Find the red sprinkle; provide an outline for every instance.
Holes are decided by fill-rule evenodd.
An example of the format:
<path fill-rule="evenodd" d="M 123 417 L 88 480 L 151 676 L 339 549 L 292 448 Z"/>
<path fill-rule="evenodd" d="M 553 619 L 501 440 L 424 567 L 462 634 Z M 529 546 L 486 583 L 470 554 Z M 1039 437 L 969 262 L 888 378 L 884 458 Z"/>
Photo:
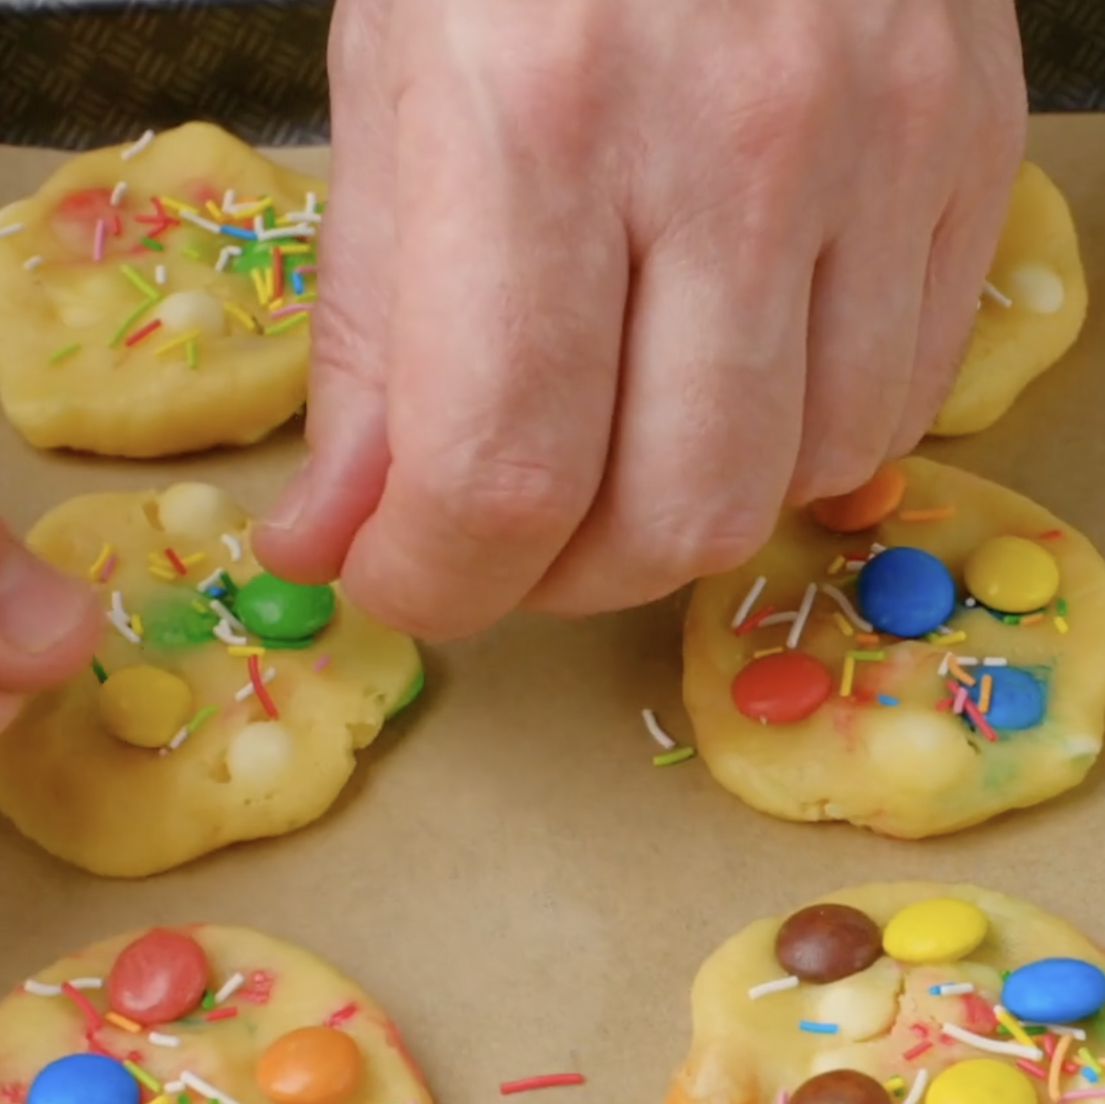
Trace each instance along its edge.
<path fill-rule="evenodd" d="M 913 1060 L 933 1047 L 932 1042 L 927 1040 L 917 1044 L 906 1051 L 902 1054 L 902 1058 L 907 1061 Z"/>
<path fill-rule="evenodd" d="M 1047 1071 L 1039 1064 L 1028 1059 L 1021 1058 L 1017 1060 L 1016 1065 L 1026 1073 L 1042 1081 L 1046 1081 L 1048 1076 Z"/>
<path fill-rule="evenodd" d="M 773 607 L 768 605 L 745 619 L 737 629 L 736 631 L 738 635 L 745 635 L 756 629 L 773 611 Z"/>
<path fill-rule="evenodd" d="M 163 322 L 159 319 L 155 319 L 130 335 L 124 342 L 125 346 L 130 347 L 136 345 L 161 327 Z"/>
<path fill-rule="evenodd" d="M 122 222 L 120 217 L 117 213 L 113 215 L 112 224 L 112 233 L 116 238 L 122 234 Z"/>
<path fill-rule="evenodd" d="M 500 1085 L 500 1093 L 504 1096 L 546 1088 L 573 1085 L 580 1085 L 585 1083 L 585 1079 L 582 1075 L 574 1073 L 539 1076 L 512 1082 L 505 1082 Z"/>
<path fill-rule="evenodd" d="M 249 655 L 248 660 L 248 666 L 250 679 L 257 697 L 265 711 L 271 718 L 278 719 L 279 715 L 263 681 L 260 672 L 258 655 Z"/>
<path fill-rule="evenodd" d="M 283 298 L 285 289 L 284 260 L 283 255 L 278 247 L 273 247 L 271 256 L 272 258 L 273 280 L 273 298 L 278 299 Z"/>
<path fill-rule="evenodd" d="M 167 559 L 173 568 L 179 575 L 184 576 L 188 574 L 188 569 L 175 551 L 171 547 L 164 550 Z"/>
<path fill-rule="evenodd" d="M 229 1007 L 225 1008 L 219 1008 L 205 1014 L 204 1019 L 207 1022 L 213 1022 L 235 1018 L 238 1014 L 239 1010 L 235 1007 Z"/>
<path fill-rule="evenodd" d="M 1040 533 L 1037 539 L 1044 540 L 1056 539 L 1063 536 L 1063 532 L 1057 528 Z"/>
<path fill-rule="evenodd" d="M 85 996 L 68 982 L 63 982 L 60 989 L 75 1003 L 84 1015 L 89 1032 L 99 1031 L 105 1023 L 99 1013 Z"/>
<path fill-rule="evenodd" d="M 929 1030 L 927 1026 L 921 1023 L 916 1022 L 910 1025 L 909 1030 L 915 1035 L 923 1039 L 927 1039 L 929 1035 Z"/>
<path fill-rule="evenodd" d="M 954 698 L 949 697 L 936 702 L 935 709 L 940 712 L 946 712 L 951 709 L 954 703 Z"/>
<path fill-rule="evenodd" d="M 356 1004 L 351 1003 L 340 1008 L 329 1016 L 324 1022 L 324 1026 L 334 1028 L 341 1026 L 351 1020 L 357 1013 L 358 1009 Z"/>
<path fill-rule="evenodd" d="M 971 699 L 967 697 L 964 702 L 964 709 L 970 719 L 981 733 L 991 742 L 997 742 L 998 738 L 997 734 L 985 719 L 983 715 Z"/>
<path fill-rule="evenodd" d="M 250 974 L 246 985 L 239 990 L 237 995 L 240 999 L 252 1004 L 264 1005 L 269 1001 L 275 981 L 274 976 L 266 971 L 260 970 Z"/>
<path fill-rule="evenodd" d="M 24 1104 L 27 1098 L 28 1088 L 25 1084 L 18 1082 L 0 1085 L 0 1100 L 6 1104 Z"/>
<path fill-rule="evenodd" d="M 1075 1062 L 1067 1060 L 1063 1063 L 1062 1068 L 1064 1072 L 1071 1075 L 1080 1072 L 1081 1067 Z"/>

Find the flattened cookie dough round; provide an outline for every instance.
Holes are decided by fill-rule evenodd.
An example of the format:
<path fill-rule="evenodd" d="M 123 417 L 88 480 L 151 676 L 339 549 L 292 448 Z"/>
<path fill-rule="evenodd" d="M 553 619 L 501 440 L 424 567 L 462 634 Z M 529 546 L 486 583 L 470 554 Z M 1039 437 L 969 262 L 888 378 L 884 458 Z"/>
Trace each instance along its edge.
<path fill-rule="evenodd" d="M 432 1104 L 425 1082 L 390 1018 L 356 985 L 311 953 L 252 930 L 201 923 L 176 929 L 154 929 L 106 941 L 60 961 L 19 986 L 0 1002 L 0 1099 L 27 1104 L 132 1104 L 161 1097 L 252 1104 Z"/>
<path fill-rule="evenodd" d="M 699 581 L 693 594 L 684 633 L 684 698 L 705 764 L 722 785 L 762 812 L 793 821 L 848 821 L 894 837 L 915 838 L 947 833 L 1056 796 L 1081 782 L 1101 750 L 1105 719 L 1105 563 L 1086 538 L 1026 498 L 969 473 L 913 457 L 844 500 L 831 500 L 783 516 L 769 544 L 742 569 Z"/>
<path fill-rule="evenodd" d="M 424 677 L 415 643 L 351 608 L 337 587 L 295 587 L 263 574 L 250 551 L 250 520 L 223 491 L 205 484 L 176 484 L 159 493 L 97 494 L 73 499 L 42 518 L 29 536 L 29 545 L 66 572 L 95 580 L 109 624 L 96 666 L 63 687 L 34 697 L 0 738 L 0 811 L 50 853 L 100 875 L 134 877 L 155 874 L 234 842 L 284 834 L 318 819 L 333 804 L 355 768 L 355 753 L 374 742 L 387 718 L 418 694 Z"/>
<path fill-rule="evenodd" d="M 692 988 L 693 1044 L 667 1095 L 667 1104 L 922 1104 L 1030 1104 L 1087 1097 L 1101 1084 L 1097 1056 L 1105 1043 L 1105 1022 L 1099 1014 L 1105 1004 L 1105 954 L 1068 924 L 1026 902 L 973 886 L 911 882 L 870 885 L 839 891 L 789 915 L 757 920 L 724 944 L 703 965 Z M 861 962 L 849 958 L 857 913 L 870 926 L 870 955 Z M 825 983 L 792 968 L 795 961 L 851 964 Z"/>
<path fill-rule="evenodd" d="M 980 305 L 971 342 L 953 390 L 940 411 L 930 433 L 940 436 L 957 436 L 982 431 L 997 421 L 1011 406 L 1027 385 L 1059 360 L 1075 343 L 1086 317 L 1088 295 L 1076 230 L 1068 204 L 1059 189 L 1036 164 L 1024 163 L 1014 184 L 1008 216 Z"/>
<path fill-rule="evenodd" d="M 12 424 L 37 448 L 66 448 L 123 457 L 154 457 L 255 442 L 289 419 L 305 403 L 317 234 L 327 193 L 323 183 L 275 165 L 215 125 L 192 123 L 164 133 L 143 145 L 102 149 L 73 157 L 30 198 L 0 210 L 0 399 Z"/>

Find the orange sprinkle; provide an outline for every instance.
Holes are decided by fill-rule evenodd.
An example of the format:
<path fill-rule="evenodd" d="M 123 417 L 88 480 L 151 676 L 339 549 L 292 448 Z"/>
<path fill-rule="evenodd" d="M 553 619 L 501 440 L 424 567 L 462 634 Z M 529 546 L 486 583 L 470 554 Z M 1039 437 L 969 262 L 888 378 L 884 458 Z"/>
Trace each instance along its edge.
<path fill-rule="evenodd" d="M 840 611 L 834 611 L 833 616 L 834 621 L 840 631 L 844 636 L 849 637 L 854 636 L 854 629 Z"/>
<path fill-rule="evenodd" d="M 106 1021 L 123 1030 L 133 1034 L 141 1034 L 142 1028 L 137 1023 L 115 1012 L 107 1012 L 104 1017 Z"/>
<path fill-rule="evenodd" d="M 1038 612 L 1022 618 L 1019 623 L 1021 626 L 1035 624 L 1044 620 L 1044 613 Z"/>
<path fill-rule="evenodd" d="M 984 714 L 989 713 L 992 690 L 992 676 L 988 675 L 984 675 L 981 682 L 979 706 L 979 711 Z"/>
<path fill-rule="evenodd" d="M 736 631 L 738 635 L 745 635 L 756 629 L 773 611 L 773 607 L 769 605 L 764 607 L 756 613 L 747 618 L 738 628 Z"/>
<path fill-rule="evenodd" d="M 957 509 L 953 506 L 936 508 L 903 511 L 898 514 L 898 520 L 909 522 L 921 522 L 943 520 L 953 516 Z"/>
<path fill-rule="evenodd" d="M 1048 1077 L 1048 1092 L 1052 1101 L 1059 1101 L 1061 1094 L 1059 1082 L 1067 1052 L 1071 1045 L 1071 1037 L 1063 1034 L 1059 1039 L 1051 1059 Z"/>
<path fill-rule="evenodd" d="M 948 667 L 949 671 L 954 675 L 957 680 L 965 686 L 972 687 L 976 684 L 976 680 L 959 666 L 954 658 L 949 658 Z"/>
<path fill-rule="evenodd" d="M 188 574 L 188 569 L 177 554 L 172 548 L 166 548 L 164 552 L 166 558 L 172 566 L 173 570 L 179 575 L 183 576 Z"/>
<path fill-rule="evenodd" d="M 900 505 L 906 489 L 906 476 L 898 465 L 892 463 L 882 466 L 867 483 L 847 494 L 821 499 L 811 503 L 809 508 L 814 519 L 827 529 L 839 533 L 854 533 L 873 527 L 892 514 Z"/>
<path fill-rule="evenodd" d="M 866 645 L 877 645 L 881 643 L 880 638 L 877 634 L 863 633 L 857 633 L 855 639 L 857 644 Z"/>

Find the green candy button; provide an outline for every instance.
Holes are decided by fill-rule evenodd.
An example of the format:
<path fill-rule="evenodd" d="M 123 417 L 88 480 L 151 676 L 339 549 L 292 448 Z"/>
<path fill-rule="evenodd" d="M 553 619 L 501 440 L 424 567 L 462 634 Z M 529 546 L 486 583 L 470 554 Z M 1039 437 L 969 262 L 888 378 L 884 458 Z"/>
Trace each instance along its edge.
<path fill-rule="evenodd" d="M 234 613 L 251 633 L 274 642 L 283 641 L 303 641 L 312 637 L 328 625 L 334 615 L 336 602 L 333 589 L 328 585 L 301 585 L 287 582 L 267 573 L 262 573 L 241 587 L 234 601 Z"/>

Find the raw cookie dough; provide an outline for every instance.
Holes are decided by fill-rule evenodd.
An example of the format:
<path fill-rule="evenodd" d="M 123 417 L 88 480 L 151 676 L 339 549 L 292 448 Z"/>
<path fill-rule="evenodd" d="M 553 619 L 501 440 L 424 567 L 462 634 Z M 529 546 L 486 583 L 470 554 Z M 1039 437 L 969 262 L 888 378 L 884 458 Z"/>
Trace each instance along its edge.
<path fill-rule="evenodd" d="M 430 1104 L 429 1091 L 392 1021 L 361 989 L 313 954 L 249 929 L 202 924 L 172 929 L 155 929 L 106 941 L 54 964 L 0 1001 L 0 1100 L 16 1104 L 138 1104 L 140 1098 L 247 1104 Z"/>
<path fill-rule="evenodd" d="M 1105 563 L 1086 538 L 1028 499 L 971 474 L 913 457 L 886 469 L 855 494 L 784 514 L 769 544 L 740 570 L 699 581 L 692 597 L 684 634 L 684 698 L 705 763 L 719 783 L 762 812 L 790 820 L 851 822 L 894 837 L 917 838 L 955 831 L 1007 811 L 1039 803 L 1080 784 L 1101 750 L 1105 718 Z"/>
<path fill-rule="evenodd" d="M 0 401 L 14 426 L 37 448 L 67 448 L 124 457 L 153 457 L 255 442 L 289 419 L 304 404 L 310 345 L 309 313 L 314 299 L 315 244 L 326 194 L 324 183 L 277 166 L 215 125 L 191 123 L 130 147 L 100 149 L 71 159 L 30 198 L 0 210 Z"/>
<path fill-rule="evenodd" d="M 162 492 L 101 494 L 75 498 L 44 517 L 29 535 L 28 545 L 64 571 L 96 581 L 109 623 L 96 666 L 58 690 L 38 694 L 0 737 L 0 811 L 49 852 L 99 875 L 133 877 L 161 872 L 230 843 L 291 832 L 321 817 L 338 796 L 355 768 L 355 752 L 374 742 L 386 719 L 419 693 L 423 672 L 414 642 L 351 608 L 337 587 L 293 587 L 262 573 L 250 550 L 250 520 L 223 491 L 205 484 L 176 484 Z"/>
<path fill-rule="evenodd" d="M 1054 183 L 1034 164 L 1024 162 L 1014 186 L 1008 216 L 979 309 L 971 342 L 956 382 L 930 432 L 938 436 L 959 436 L 988 428 L 1006 412 L 1027 385 L 1054 364 L 1071 348 L 1080 333 L 1087 312 L 1087 288 L 1079 252 L 1077 233 L 1066 200 Z"/>
<path fill-rule="evenodd" d="M 668 1104 L 946 1104 L 1020 1104 L 1088 1098 L 1095 1087 L 1105 1096 L 1100 1060 L 1105 1044 L 1103 953 L 1068 924 L 1026 902 L 972 886 L 910 882 L 857 887 L 829 895 L 789 916 L 758 920 L 725 943 L 702 967 L 693 986 L 693 1045 L 666 1098 Z M 869 924 L 863 965 L 854 959 L 857 914 Z M 828 983 L 809 976 L 808 964 L 825 967 L 845 963 Z"/>

